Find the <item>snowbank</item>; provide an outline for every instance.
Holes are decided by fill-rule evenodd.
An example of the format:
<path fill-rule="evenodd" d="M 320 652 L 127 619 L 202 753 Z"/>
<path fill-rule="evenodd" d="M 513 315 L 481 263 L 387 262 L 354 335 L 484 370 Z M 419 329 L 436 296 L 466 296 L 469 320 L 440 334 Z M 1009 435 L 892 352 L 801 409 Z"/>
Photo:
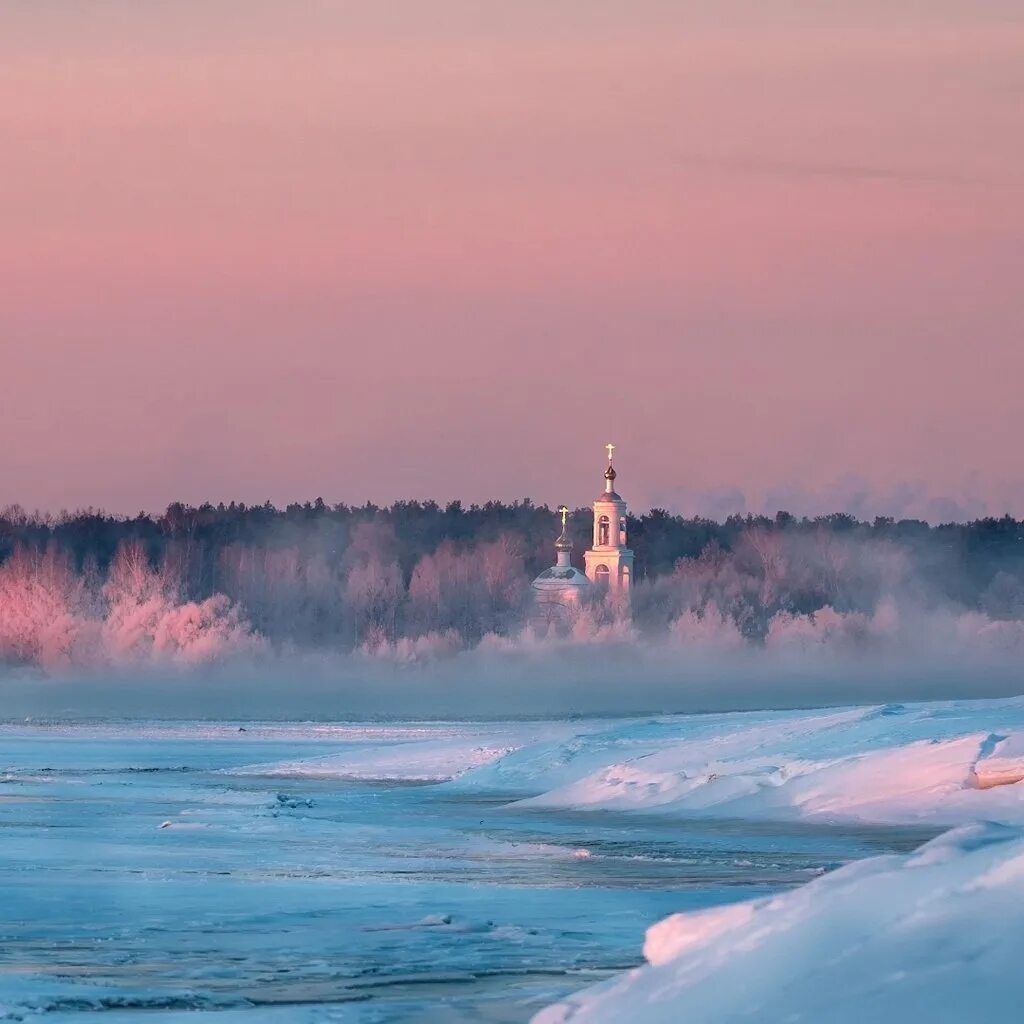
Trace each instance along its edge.
<path fill-rule="evenodd" d="M 1024 901 L 1024 699 L 902 706 L 892 705 L 821 712 L 710 716 L 629 725 L 540 751 L 522 751 L 481 771 L 490 783 L 531 778 L 535 794 L 519 801 L 521 805 L 710 817 L 961 825 L 909 855 L 875 857 L 848 866 L 783 895 L 669 917 L 648 930 L 644 953 L 647 965 L 540 1012 L 535 1024 L 630 1022 L 649 1024 L 686 1020 L 689 1024 L 741 1022 L 969 1021 L 1013 1017 L 1024 998 L 1019 962 L 1024 952 L 1024 927 L 1016 910 Z"/>
<path fill-rule="evenodd" d="M 523 806 L 667 813 L 691 816 L 889 823 L 959 824 L 982 819 L 1024 823 L 1024 795 L 1014 784 L 1024 778 L 1024 699 L 913 705 L 892 705 L 824 711 L 691 716 L 622 724 L 560 742 L 528 747 L 465 777 L 460 785 L 504 790 L 523 797 Z"/>
<path fill-rule="evenodd" d="M 859 1023 L 865 1021 L 957 1022 L 1014 1018 L 1024 992 L 1019 966 L 1024 952 L 1024 928 L 1015 909 L 1024 902 L 1024 830 L 992 823 L 961 827 L 929 843 L 911 855 L 878 857 L 855 863 L 777 897 L 669 917 L 649 929 L 644 949 L 647 965 L 544 1010 L 535 1019 L 535 1024 L 620 1024 L 625 1021 L 647 1024 L 727 1024 L 734 1021 Z"/>

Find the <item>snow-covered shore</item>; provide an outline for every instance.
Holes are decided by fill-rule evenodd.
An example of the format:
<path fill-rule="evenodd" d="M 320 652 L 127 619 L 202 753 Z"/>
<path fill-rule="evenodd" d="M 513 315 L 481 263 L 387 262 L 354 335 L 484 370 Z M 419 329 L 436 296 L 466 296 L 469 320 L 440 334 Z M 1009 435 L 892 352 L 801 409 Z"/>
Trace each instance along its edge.
<path fill-rule="evenodd" d="M 957 1022 L 1014 1019 L 1024 991 L 1019 965 L 1024 951 L 1024 927 L 1020 914 L 1024 892 L 1024 830 L 990 823 L 958 827 L 909 855 L 876 857 L 854 863 L 780 896 L 669 917 L 648 930 L 644 951 L 648 964 L 619 978 L 587 990 L 536 1015 L 534 1024 L 619 1024 L 625 1020 L 639 1024 L 727 1024 L 734 1021 L 781 1022 Z"/>
<path fill-rule="evenodd" d="M 547 747 L 526 748 L 452 783 L 540 790 L 520 801 L 521 805 L 729 818 L 957 825 L 912 854 L 876 857 L 852 864 L 779 896 L 672 916 L 649 929 L 644 949 L 646 965 L 543 1010 L 535 1024 L 637 1022 L 856 1022 L 985 1020 L 1016 1011 L 1024 997 L 1024 979 L 1018 966 L 1024 953 L 1024 784 L 1024 699 L 796 712 L 707 716 L 631 724 Z"/>

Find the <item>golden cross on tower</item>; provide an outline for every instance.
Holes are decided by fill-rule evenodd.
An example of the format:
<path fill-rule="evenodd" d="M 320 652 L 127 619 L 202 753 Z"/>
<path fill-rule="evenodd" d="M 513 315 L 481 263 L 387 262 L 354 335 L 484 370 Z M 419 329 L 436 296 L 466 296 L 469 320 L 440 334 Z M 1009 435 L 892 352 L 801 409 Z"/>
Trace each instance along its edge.
<path fill-rule="evenodd" d="M 610 465 L 612 463 L 613 455 L 616 446 L 610 443 L 605 446 L 608 453 L 608 461 Z"/>
<path fill-rule="evenodd" d="M 564 530 L 566 526 L 567 517 L 569 510 L 564 504 L 559 506 L 558 511 L 561 516 L 562 525 Z"/>

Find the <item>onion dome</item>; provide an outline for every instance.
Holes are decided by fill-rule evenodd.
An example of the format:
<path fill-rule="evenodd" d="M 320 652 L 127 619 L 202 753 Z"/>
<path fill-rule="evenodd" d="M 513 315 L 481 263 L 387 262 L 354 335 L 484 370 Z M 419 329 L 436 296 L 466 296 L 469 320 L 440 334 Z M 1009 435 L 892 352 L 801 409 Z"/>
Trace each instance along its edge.
<path fill-rule="evenodd" d="M 613 466 L 612 461 L 615 445 L 609 444 L 605 446 L 608 453 L 608 465 L 604 473 L 605 485 L 604 491 L 594 500 L 599 501 L 622 501 L 621 497 L 617 494 L 614 488 L 614 481 L 616 480 L 617 474 Z"/>
<path fill-rule="evenodd" d="M 572 542 L 568 535 L 567 529 L 567 525 L 563 523 L 562 531 L 555 544 L 556 552 L 571 552 L 573 547 Z"/>
<path fill-rule="evenodd" d="M 544 570 L 533 582 L 532 587 L 540 599 L 554 601 L 572 600 L 582 591 L 590 586 L 590 581 L 583 572 L 571 565 L 570 558 L 573 545 L 568 533 L 567 522 L 568 508 L 562 504 L 558 510 L 562 518 L 562 531 L 555 544 L 556 554 L 556 565 Z"/>

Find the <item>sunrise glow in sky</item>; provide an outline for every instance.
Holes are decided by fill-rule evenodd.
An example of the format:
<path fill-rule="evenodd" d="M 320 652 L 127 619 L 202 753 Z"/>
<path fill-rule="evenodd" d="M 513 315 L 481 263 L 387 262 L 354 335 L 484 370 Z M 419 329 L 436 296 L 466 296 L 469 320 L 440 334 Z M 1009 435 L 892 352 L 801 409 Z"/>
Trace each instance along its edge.
<path fill-rule="evenodd" d="M 1024 411 L 1024 8 L 1018 0 L 842 0 L 814 5 L 765 0 L 580 0 L 341 2 L 321 0 L 7 0 L 0 9 L 0 505 L 158 510 L 170 501 L 520 498 L 585 505 L 600 487 L 604 443 L 618 444 L 621 492 L 634 506 L 720 513 L 771 506 L 940 515 L 1024 510 L 1021 428 Z"/>

